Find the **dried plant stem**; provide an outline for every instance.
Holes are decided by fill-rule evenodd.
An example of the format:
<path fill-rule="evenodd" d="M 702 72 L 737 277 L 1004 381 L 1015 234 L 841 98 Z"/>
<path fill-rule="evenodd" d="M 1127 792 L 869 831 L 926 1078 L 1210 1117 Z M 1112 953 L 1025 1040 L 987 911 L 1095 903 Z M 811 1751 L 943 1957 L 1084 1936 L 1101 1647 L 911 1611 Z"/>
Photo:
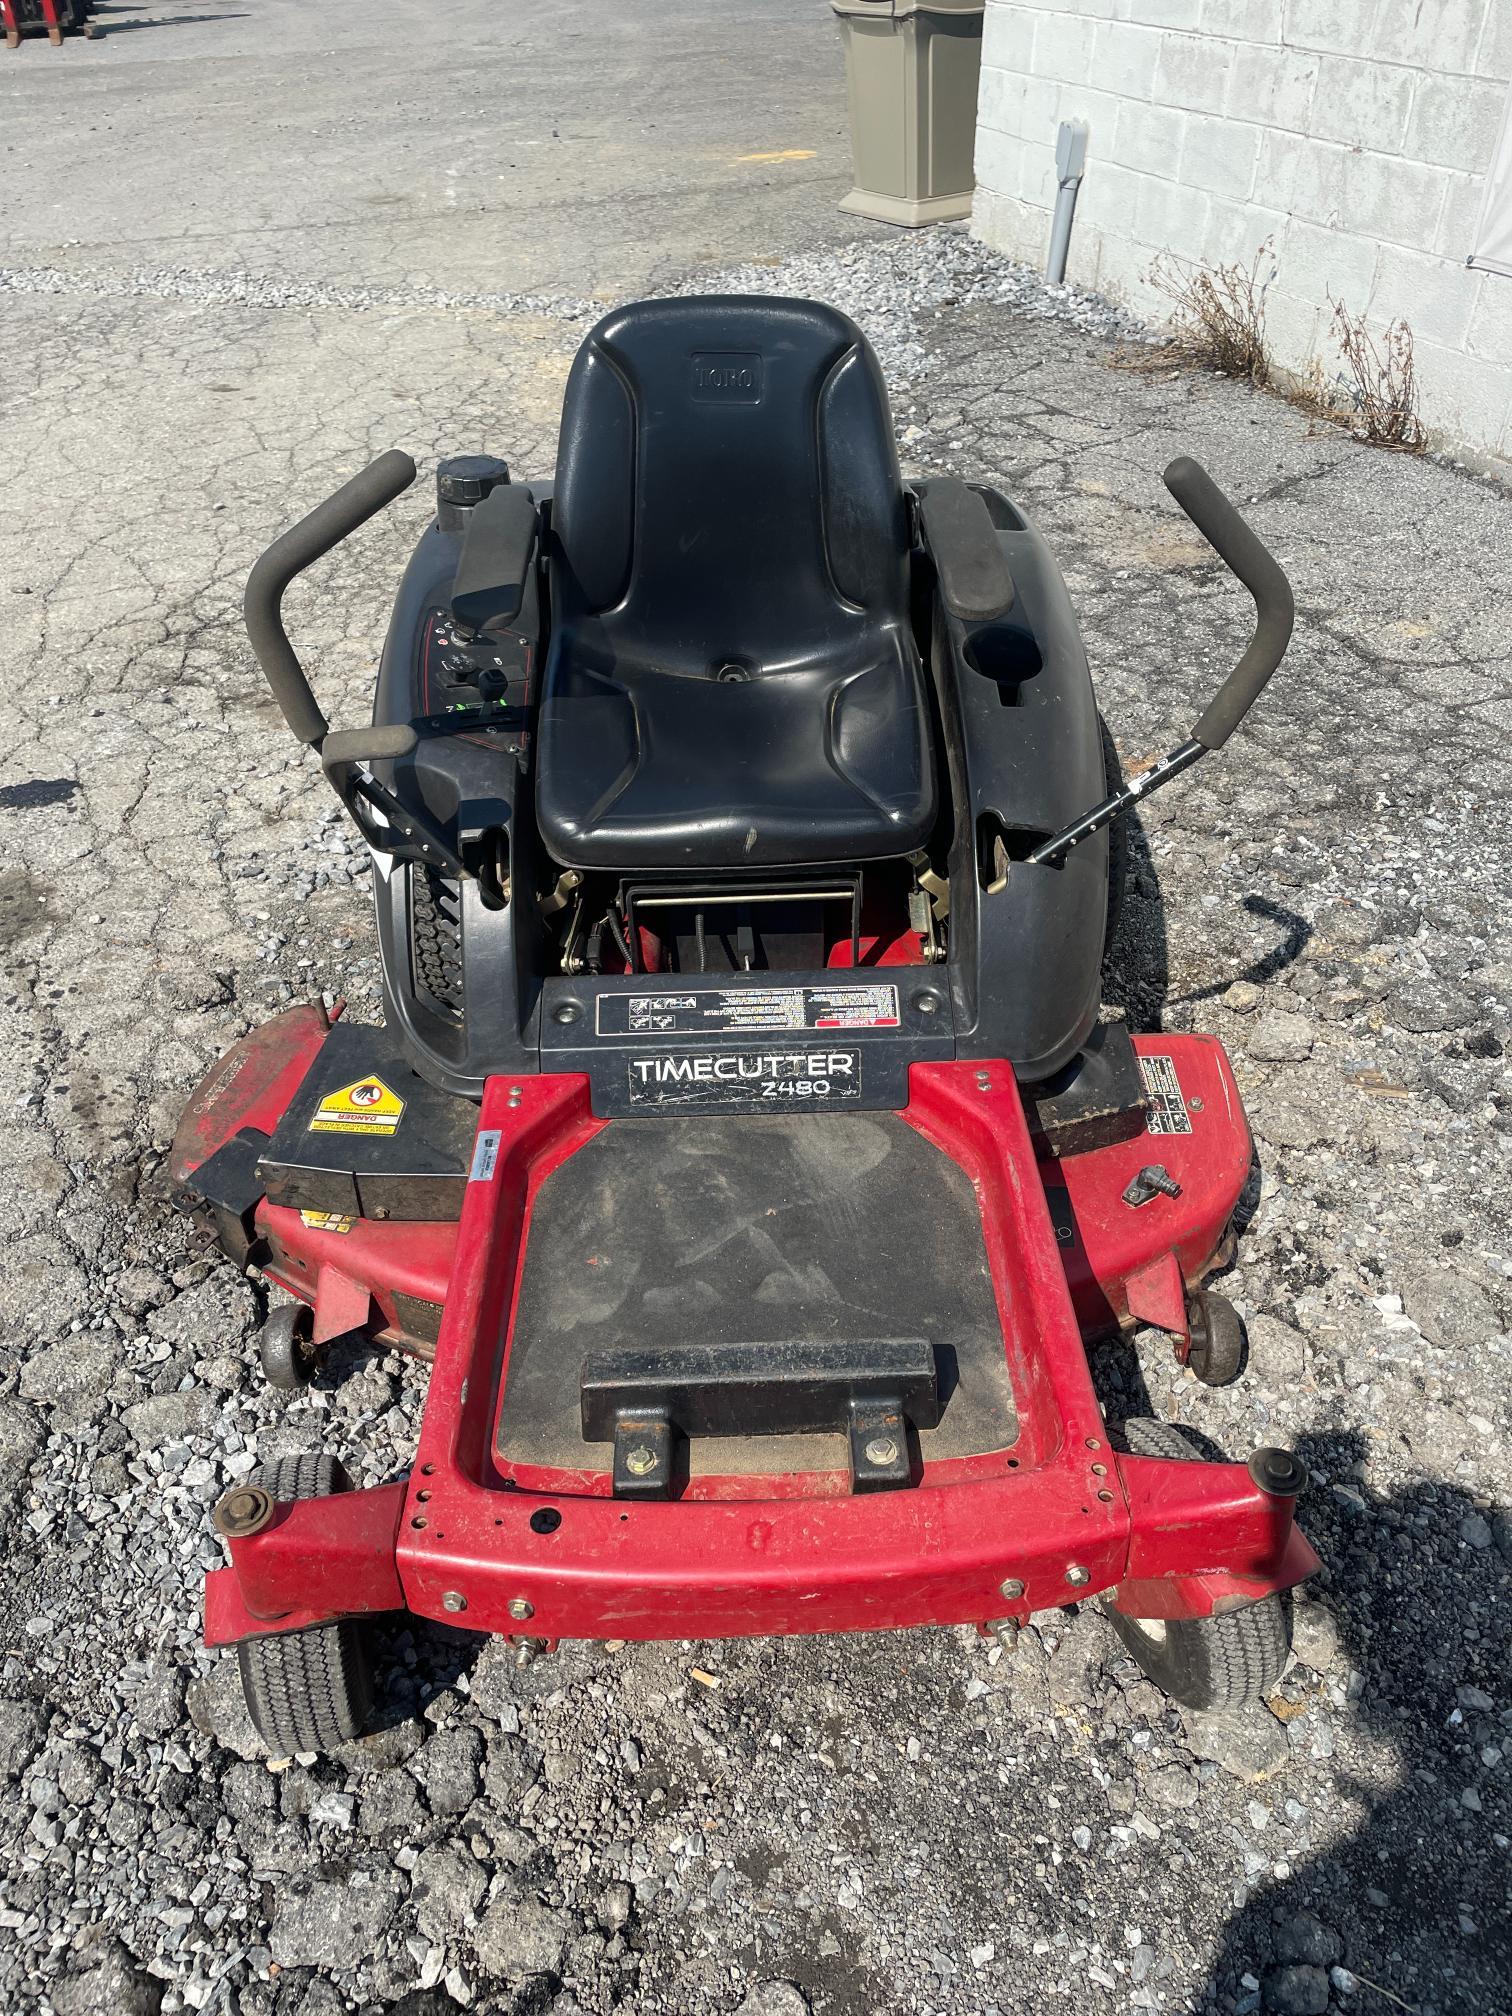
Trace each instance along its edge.
<path fill-rule="evenodd" d="M 1418 393 L 1412 332 L 1405 320 L 1399 318 L 1387 326 L 1378 339 L 1370 334 L 1362 317 L 1351 313 L 1343 303 L 1330 296 L 1332 331 L 1345 365 L 1335 388 L 1344 396 L 1331 402 L 1361 438 L 1403 452 L 1420 453 L 1426 445 L 1426 436 L 1418 411 Z"/>
<path fill-rule="evenodd" d="M 1174 304 L 1171 349 L 1182 359 L 1265 387 L 1271 380 L 1271 365 L 1265 342 L 1265 289 L 1273 273 L 1261 274 L 1273 254 L 1270 239 L 1259 247 L 1248 270 L 1237 264 L 1210 269 L 1179 259 L 1166 251 L 1158 254 L 1150 269 L 1150 283 Z"/>

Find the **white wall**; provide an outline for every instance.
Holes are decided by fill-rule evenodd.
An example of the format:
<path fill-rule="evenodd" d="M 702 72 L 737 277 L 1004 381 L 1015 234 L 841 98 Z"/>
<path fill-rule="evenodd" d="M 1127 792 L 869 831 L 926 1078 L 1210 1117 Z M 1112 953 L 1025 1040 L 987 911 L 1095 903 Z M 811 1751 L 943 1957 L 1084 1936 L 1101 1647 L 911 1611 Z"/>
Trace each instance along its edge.
<path fill-rule="evenodd" d="M 1261 241 L 1273 238 L 1278 273 L 1267 297 L 1271 352 L 1283 366 L 1303 371 L 1316 356 L 1331 373 L 1338 365 L 1328 334 L 1330 292 L 1377 327 L 1404 316 L 1414 332 L 1425 421 L 1451 441 L 1512 458 L 1512 277 L 1467 269 L 1486 171 L 1492 158 L 1512 76 L 1512 0 L 987 0 L 978 119 L 974 231 L 990 243 L 1042 266 L 1055 194 L 1054 147 L 1059 120 L 1086 118 L 1091 134 L 1067 277 L 1120 298 L 1156 322 L 1171 311 L 1146 278 L 1158 250 L 1210 265 L 1250 261 Z"/>

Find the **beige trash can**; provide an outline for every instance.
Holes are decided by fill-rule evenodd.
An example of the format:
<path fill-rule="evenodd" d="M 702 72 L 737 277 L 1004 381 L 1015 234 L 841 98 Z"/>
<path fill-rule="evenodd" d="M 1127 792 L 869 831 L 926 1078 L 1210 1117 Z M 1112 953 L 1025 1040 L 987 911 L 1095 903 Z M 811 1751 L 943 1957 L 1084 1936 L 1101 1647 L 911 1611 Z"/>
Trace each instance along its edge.
<path fill-rule="evenodd" d="M 970 212 L 974 180 L 973 161 L 984 0 L 832 0 L 845 48 L 855 184 L 840 209 L 908 227 L 964 217 Z"/>

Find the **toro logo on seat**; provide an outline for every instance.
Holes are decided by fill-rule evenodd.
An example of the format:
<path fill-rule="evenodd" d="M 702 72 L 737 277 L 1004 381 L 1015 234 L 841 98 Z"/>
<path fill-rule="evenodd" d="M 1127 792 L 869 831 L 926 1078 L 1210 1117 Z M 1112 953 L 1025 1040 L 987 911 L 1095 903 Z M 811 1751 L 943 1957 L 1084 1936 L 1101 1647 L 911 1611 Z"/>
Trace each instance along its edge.
<path fill-rule="evenodd" d="M 855 1049 L 816 1048 L 809 1050 L 642 1055 L 628 1059 L 628 1084 L 630 1105 L 666 1108 L 752 1106 L 771 1108 L 793 1104 L 823 1105 L 861 1097 L 861 1057 Z"/>
<path fill-rule="evenodd" d="M 757 404 L 763 397 L 763 360 L 760 353 L 736 352 L 694 352 L 691 357 L 693 400 Z"/>

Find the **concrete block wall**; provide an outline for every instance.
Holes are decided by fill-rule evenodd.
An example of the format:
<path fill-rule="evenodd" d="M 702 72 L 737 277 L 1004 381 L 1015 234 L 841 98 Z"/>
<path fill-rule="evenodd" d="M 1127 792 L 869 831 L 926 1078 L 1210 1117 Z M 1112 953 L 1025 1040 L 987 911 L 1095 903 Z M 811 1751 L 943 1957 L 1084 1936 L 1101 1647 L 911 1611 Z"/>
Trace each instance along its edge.
<path fill-rule="evenodd" d="M 1318 359 L 1330 375 L 1339 368 L 1329 332 L 1331 294 L 1378 329 L 1403 316 L 1414 331 L 1424 419 L 1446 441 L 1512 460 L 1512 277 L 1467 268 L 1485 177 L 1506 110 L 1512 69 L 1512 0 L 987 0 L 978 118 L 973 230 L 990 243 L 1042 266 L 1055 194 L 1054 147 L 1060 120 L 1085 118 L 1091 133 L 1067 277 L 1120 298 L 1154 322 L 1167 318 L 1171 303 L 1149 285 L 1150 264 L 1160 250 L 1200 264 L 1249 263 L 1264 240 L 1273 241 L 1275 274 L 1267 293 L 1267 328 L 1276 361 L 1300 373 Z"/>

